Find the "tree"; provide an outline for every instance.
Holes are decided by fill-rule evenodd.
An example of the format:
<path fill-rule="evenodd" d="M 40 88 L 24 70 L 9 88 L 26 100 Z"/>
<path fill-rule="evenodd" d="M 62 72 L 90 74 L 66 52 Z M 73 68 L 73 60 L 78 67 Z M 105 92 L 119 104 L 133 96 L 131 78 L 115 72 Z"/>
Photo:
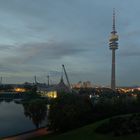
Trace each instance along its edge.
<path fill-rule="evenodd" d="M 90 122 L 91 118 L 92 110 L 92 105 L 90 99 L 86 96 L 82 96 L 71 94 L 62 94 L 64 95 L 60 96 L 52 101 L 50 107 L 49 119 L 50 123 L 50 128 L 56 131 L 58 130 L 61 131 L 67 131 L 67 130 L 82 126 Z"/>

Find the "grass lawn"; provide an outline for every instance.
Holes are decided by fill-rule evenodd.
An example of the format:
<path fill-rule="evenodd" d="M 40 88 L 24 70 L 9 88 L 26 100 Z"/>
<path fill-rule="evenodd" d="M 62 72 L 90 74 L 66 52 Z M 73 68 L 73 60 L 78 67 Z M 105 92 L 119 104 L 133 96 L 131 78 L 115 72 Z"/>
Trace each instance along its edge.
<path fill-rule="evenodd" d="M 99 126 L 99 125 L 107 120 L 108 119 L 101 121 L 100 121 L 90 125 L 74 130 L 66 133 L 53 135 L 49 135 L 41 137 L 38 137 L 31 140 L 140 140 L 140 134 L 130 135 L 115 137 L 110 134 L 111 135 L 106 135 L 98 134 L 94 132 L 95 128 Z"/>

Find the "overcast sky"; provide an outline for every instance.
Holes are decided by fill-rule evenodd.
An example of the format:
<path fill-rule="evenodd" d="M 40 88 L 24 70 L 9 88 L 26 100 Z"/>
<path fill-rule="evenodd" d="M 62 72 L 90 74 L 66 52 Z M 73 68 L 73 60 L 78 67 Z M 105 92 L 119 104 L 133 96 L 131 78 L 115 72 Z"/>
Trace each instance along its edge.
<path fill-rule="evenodd" d="M 56 82 L 59 78 L 62 70 L 61 65 L 65 64 L 69 78 L 71 82 L 85 81 L 89 80 L 96 84 L 105 85 L 110 85 L 111 73 L 111 52 L 109 49 L 108 40 L 112 27 L 112 12 L 114 7 L 116 10 L 116 27 L 119 37 L 119 48 L 116 52 L 116 78 L 118 86 L 140 85 L 140 10 L 140 0 L 63 0 L 0 0 L 0 74 L 3 78 L 3 82 L 12 83 L 33 82 L 34 75 L 37 75 L 38 81 L 43 82 L 47 81 L 46 75 L 50 74 L 52 82 Z"/>

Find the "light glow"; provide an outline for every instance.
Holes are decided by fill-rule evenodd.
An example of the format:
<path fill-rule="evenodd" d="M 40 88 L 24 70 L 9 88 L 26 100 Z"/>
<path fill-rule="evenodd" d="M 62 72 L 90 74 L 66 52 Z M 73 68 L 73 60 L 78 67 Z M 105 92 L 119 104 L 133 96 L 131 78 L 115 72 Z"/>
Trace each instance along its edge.
<path fill-rule="evenodd" d="M 24 92 L 27 91 L 23 88 L 14 88 L 14 91 L 17 92 Z"/>

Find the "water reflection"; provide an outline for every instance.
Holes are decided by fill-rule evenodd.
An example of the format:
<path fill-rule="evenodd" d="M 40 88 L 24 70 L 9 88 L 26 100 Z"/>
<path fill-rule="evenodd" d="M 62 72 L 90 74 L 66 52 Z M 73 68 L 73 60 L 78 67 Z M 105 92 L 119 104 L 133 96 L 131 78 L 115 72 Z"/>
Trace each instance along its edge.
<path fill-rule="evenodd" d="M 25 116 L 30 118 L 35 126 L 37 127 L 35 128 L 39 128 L 41 123 L 45 120 L 46 120 L 47 114 L 47 105 L 45 100 L 40 99 L 36 99 L 34 100 L 33 100 L 26 102 L 23 104 L 24 110 L 24 112 Z"/>
<path fill-rule="evenodd" d="M 17 104 L 16 102 L 9 99 L 7 100 L 0 99 L 0 133 L 0 137 L 3 137 L 18 134 L 16 133 L 20 133 L 44 126 L 46 126 L 47 120 L 46 116 L 47 112 L 47 108 L 46 106 L 47 104 L 45 100 L 39 99 L 24 101 Z"/>

